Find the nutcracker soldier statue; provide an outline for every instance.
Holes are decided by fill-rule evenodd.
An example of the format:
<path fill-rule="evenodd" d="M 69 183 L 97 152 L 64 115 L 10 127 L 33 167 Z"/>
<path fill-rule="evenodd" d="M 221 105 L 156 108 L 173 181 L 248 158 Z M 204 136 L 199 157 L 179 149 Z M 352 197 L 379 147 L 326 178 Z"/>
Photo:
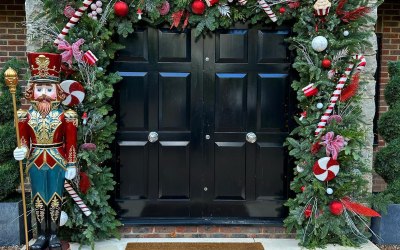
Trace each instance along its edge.
<path fill-rule="evenodd" d="M 32 203 L 34 207 L 37 224 L 38 238 L 30 249 L 61 249 L 61 243 L 57 236 L 61 212 L 62 199 L 65 179 L 72 180 L 76 175 L 76 151 L 78 118 L 76 112 L 72 110 L 64 111 L 59 103 L 65 98 L 65 92 L 61 89 L 59 75 L 61 63 L 61 55 L 49 53 L 28 53 L 28 59 L 31 72 L 30 84 L 25 94 L 26 99 L 31 102 L 30 110 L 18 110 L 18 125 L 21 147 L 14 150 L 14 159 L 21 160 L 27 158 L 26 167 L 31 182 L 32 196 Z"/>

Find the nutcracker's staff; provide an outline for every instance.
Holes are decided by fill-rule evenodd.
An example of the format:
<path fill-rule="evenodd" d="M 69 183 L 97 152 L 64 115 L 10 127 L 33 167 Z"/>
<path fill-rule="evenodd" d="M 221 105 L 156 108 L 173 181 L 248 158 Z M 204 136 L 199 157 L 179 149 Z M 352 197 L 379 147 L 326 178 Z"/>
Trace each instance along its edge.
<path fill-rule="evenodd" d="M 14 124 L 16 129 L 16 133 L 17 141 L 18 148 L 21 148 L 21 144 L 19 135 L 18 122 L 16 103 L 16 88 L 18 84 L 18 76 L 16 71 L 11 68 L 8 68 L 5 72 L 5 80 L 6 84 L 9 88 L 10 94 L 11 92 L 13 102 L 14 118 Z M 20 178 L 22 195 L 24 224 L 25 237 L 26 249 L 28 250 L 29 248 L 28 228 L 27 225 L 27 216 L 26 203 L 25 192 L 24 181 L 23 164 L 21 160 L 19 162 Z"/>

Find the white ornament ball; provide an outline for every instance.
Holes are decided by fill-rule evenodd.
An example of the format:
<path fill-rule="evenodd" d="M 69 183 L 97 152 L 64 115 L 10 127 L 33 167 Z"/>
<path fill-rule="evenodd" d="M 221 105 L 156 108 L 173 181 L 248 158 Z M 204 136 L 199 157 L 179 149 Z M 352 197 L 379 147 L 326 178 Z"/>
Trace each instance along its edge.
<path fill-rule="evenodd" d="M 97 16 L 97 12 L 95 11 L 93 11 L 91 12 L 93 16 Z"/>
<path fill-rule="evenodd" d="M 96 4 L 97 7 L 102 7 L 103 3 L 101 1 L 97 1 Z"/>
<path fill-rule="evenodd" d="M 94 20 L 98 20 L 97 16 L 93 16 L 92 19 Z"/>
<path fill-rule="evenodd" d="M 328 192 L 326 193 L 330 195 L 333 194 L 333 189 L 331 188 L 327 188 L 326 192 Z"/>
<path fill-rule="evenodd" d="M 349 36 L 349 31 L 345 30 L 343 33 L 343 34 L 345 37 Z"/>
<path fill-rule="evenodd" d="M 320 52 L 324 51 L 327 47 L 328 45 L 328 41 L 325 37 L 321 36 L 316 36 L 312 41 L 312 47 L 315 51 Z"/>
<path fill-rule="evenodd" d="M 100 14 L 103 12 L 102 8 L 97 8 L 96 11 L 99 15 Z"/>
<path fill-rule="evenodd" d="M 304 171 L 304 168 L 298 165 L 296 166 L 296 170 L 300 173 Z"/>
<path fill-rule="evenodd" d="M 61 226 L 65 225 L 68 219 L 68 215 L 63 211 L 61 211 L 60 220 L 60 226 Z"/>
<path fill-rule="evenodd" d="M 317 105 L 316 105 L 318 109 L 322 109 L 323 108 L 323 104 L 321 103 L 317 103 Z"/>
<path fill-rule="evenodd" d="M 89 12 L 88 17 L 92 18 L 93 16 L 91 12 L 90 14 Z"/>
<path fill-rule="evenodd" d="M 96 10 L 97 6 L 97 5 L 93 3 L 93 5 L 92 3 L 90 7 L 92 10 Z"/>

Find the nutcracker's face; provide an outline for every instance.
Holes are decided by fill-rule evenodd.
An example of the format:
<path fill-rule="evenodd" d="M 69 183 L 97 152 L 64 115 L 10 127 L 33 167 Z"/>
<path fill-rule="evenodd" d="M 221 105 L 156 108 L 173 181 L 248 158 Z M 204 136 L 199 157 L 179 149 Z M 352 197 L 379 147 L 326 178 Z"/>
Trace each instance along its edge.
<path fill-rule="evenodd" d="M 34 89 L 34 100 L 40 101 L 45 99 L 46 100 L 52 101 L 56 100 L 57 96 L 57 89 L 55 85 L 56 84 L 46 84 L 36 83 Z"/>
<path fill-rule="evenodd" d="M 57 89 L 55 84 L 49 84 L 35 83 L 33 91 L 33 99 L 38 102 L 37 107 L 40 114 L 44 117 L 51 111 L 51 102 L 56 101 L 57 97 Z"/>

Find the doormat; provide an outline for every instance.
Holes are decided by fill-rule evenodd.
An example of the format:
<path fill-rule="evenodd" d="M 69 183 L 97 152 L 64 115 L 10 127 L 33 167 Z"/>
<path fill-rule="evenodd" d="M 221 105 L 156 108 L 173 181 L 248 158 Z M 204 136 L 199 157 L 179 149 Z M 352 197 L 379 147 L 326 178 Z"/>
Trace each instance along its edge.
<path fill-rule="evenodd" d="M 264 250 L 264 249 L 261 243 L 128 243 L 126 250 Z"/>

